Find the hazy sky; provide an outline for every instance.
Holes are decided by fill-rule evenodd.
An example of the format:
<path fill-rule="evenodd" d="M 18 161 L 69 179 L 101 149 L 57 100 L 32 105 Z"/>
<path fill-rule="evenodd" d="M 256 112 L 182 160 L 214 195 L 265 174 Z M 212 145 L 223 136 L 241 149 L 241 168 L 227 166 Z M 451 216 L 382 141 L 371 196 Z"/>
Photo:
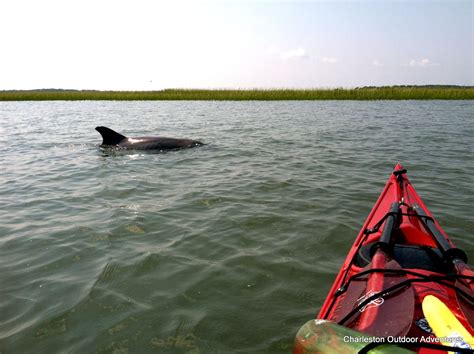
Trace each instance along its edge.
<path fill-rule="evenodd" d="M 66 88 L 89 89 L 145 90 L 182 87 L 193 88 L 314 87 L 349 87 L 371 85 L 415 84 L 448 84 L 473 85 L 473 1 L 388 0 L 356 1 L 257 1 L 97 0 L 0 0 L 0 89 Z"/>

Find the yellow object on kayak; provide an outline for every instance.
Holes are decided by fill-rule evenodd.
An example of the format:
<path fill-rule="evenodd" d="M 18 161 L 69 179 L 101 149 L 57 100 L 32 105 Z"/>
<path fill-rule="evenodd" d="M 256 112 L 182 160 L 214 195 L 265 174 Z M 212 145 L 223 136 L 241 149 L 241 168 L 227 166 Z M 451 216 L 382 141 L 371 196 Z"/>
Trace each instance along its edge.
<path fill-rule="evenodd" d="M 474 349 L 474 338 L 468 331 L 459 321 L 447 306 L 438 298 L 432 295 L 428 295 L 423 300 L 422 305 L 423 313 L 430 326 L 436 335 L 444 345 L 454 347 Z"/>

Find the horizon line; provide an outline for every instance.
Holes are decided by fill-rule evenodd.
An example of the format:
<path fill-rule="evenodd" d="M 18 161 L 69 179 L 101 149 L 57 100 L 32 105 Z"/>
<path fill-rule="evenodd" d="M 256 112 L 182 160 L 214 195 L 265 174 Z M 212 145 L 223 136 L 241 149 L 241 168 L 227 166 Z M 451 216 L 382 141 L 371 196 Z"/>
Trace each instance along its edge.
<path fill-rule="evenodd" d="M 22 92 L 45 91 L 50 91 L 89 92 L 153 92 L 176 91 L 284 91 L 305 91 L 328 90 L 347 90 L 364 89 L 387 88 L 458 88 L 474 88 L 474 85 L 439 84 L 426 84 L 420 85 L 404 84 L 402 85 L 399 84 L 395 85 L 377 85 L 355 86 L 313 87 L 239 87 L 235 88 L 231 87 L 217 87 L 211 88 L 202 87 L 186 88 L 174 87 L 148 90 L 126 89 L 93 89 L 57 88 L 45 88 L 23 89 L 1 89 L 0 92 Z"/>

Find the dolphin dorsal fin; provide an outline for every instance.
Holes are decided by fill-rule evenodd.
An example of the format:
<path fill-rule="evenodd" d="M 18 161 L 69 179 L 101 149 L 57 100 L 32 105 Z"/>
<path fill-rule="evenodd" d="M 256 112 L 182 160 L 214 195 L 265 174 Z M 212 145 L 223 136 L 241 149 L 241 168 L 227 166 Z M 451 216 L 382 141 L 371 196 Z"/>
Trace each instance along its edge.
<path fill-rule="evenodd" d="M 109 128 L 101 126 L 95 128 L 101 135 L 103 139 L 102 145 L 116 145 L 126 138 L 126 137 L 120 134 Z"/>

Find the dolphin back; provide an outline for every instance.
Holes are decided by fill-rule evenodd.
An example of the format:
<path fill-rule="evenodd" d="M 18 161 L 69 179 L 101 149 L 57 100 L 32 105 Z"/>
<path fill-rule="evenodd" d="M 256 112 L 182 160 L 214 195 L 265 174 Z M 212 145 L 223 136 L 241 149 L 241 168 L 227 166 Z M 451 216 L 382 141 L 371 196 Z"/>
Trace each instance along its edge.
<path fill-rule="evenodd" d="M 120 134 L 109 128 L 103 126 L 99 126 L 95 128 L 101 135 L 103 139 L 102 145 L 116 145 L 118 144 L 125 139 L 127 139 L 128 138 Z"/>

